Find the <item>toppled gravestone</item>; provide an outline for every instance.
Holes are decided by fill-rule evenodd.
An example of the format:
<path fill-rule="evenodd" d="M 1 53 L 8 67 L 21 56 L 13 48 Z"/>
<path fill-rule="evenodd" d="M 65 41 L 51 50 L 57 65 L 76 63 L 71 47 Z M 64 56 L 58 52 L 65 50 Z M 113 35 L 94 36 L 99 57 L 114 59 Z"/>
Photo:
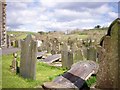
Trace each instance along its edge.
<path fill-rule="evenodd" d="M 61 54 L 56 54 L 54 55 L 48 56 L 47 58 L 42 61 L 43 62 L 48 63 L 49 64 L 54 62 L 60 59 L 61 59 Z"/>
<path fill-rule="evenodd" d="M 44 89 L 49 89 L 47 90 L 56 89 L 54 90 L 63 89 L 61 88 L 65 89 L 64 88 L 75 90 L 73 89 L 81 89 L 83 86 L 85 82 L 85 80 L 87 80 L 92 74 L 96 74 L 97 71 L 99 66 L 98 65 L 98 64 L 93 61 L 82 61 L 75 64 L 73 64 L 70 70 L 62 75 L 62 76 L 57 77 L 56 79 L 51 82 L 44 83 L 42 86 Z"/>
<path fill-rule="evenodd" d="M 120 18 L 119 18 L 114 21 L 112 23 L 108 29 L 107 35 L 105 35 L 102 39 L 100 43 L 100 47 L 99 45 L 98 50 L 99 48 L 98 53 L 99 53 L 98 58 L 99 64 L 99 68 L 97 76 L 97 83 L 96 88 L 103 89 L 112 89 L 112 90 L 116 88 L 118 88 L 116 89 L 120 88 Z"/>
<path fill-rule="evenodd" d="M 37 59 L 41 58 L 39 59 L 41 59 L 43 55 L 44 56 L 47 52 L 48 51 L 44 51 L 40 52 L 37 52 Z"/>

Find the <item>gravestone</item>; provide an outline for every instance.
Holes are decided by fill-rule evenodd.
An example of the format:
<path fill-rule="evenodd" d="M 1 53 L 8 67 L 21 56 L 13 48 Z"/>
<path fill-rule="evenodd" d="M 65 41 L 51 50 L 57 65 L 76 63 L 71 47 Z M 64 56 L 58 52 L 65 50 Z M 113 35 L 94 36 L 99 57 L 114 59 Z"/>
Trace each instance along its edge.
<path fill-rule="evenodd" d="M 67 64 L 67 68 L 70 69 L 73 63 L 73 52 L 70 50 L 68 50 L 68 54 L 67 58 L 68 56 Z"/>
<path fill-rule="evenodd" d="M 87 60 L 91 60 L 96 61 L 97 57 L 97 51 L 95 47 L 93 46 L 89 46 L 87 49 Z"/>
<path fill-rule="evenodd" d="M 21 40 L 18 40 L 18 48 L 21 48 Z"/>
<path fill-rule="evenodd" d="M 76 43 L 72 44 L 72 47 L 71 47 L 73 54 L 76 50 L 77 51 L 78 48 Z"/>
<path fill-rule="evenodd" d="M 64 43 L 61 54 L 62 56 L 61 61 L 62 59 L 62 67 L 64 68 L 68 68 L 69 69 L 73 63 L 73 54 L 71 50 L 67 48 L 69 47 L 66 45 L 68 44 Z"/>
<path fill-rule="evenodd" d="M 15 40 L 15 47 L 18 47 L 18 40 Z"/>
<path fill-rule="evenodd" d="M 60 58 L 61 60 L 61 54 L 57 54 L 49 56 L 42 61 L 43 62 L 48 63 L 49 64 L 59 60 Z"/>
<path fill-rule="evenodd" d="M 61 56 L 62 63 L 62 67 L 65 68 L 66 68 L 68 60 L 68 56 L 67 58 L 68 54 L 68 47 L 66 43 L 63 44 L 65 45 L 63 45 L 61 53 L 62 57 Z"/>
<path fill-rule="evenodd" d="M 60 45 L 58 39 L 56 38 L 54 38 L 52 42 L 52 50 L 51 54 L 53 54 L 53 55 L 58 53 L 60 50 L 59 49 Z"/>
<path fill-rule="evenodd" d="M 100 43 L 100 46 L 98 47 L 99 51 L 98 53 L 99 69 L 97 76 L 97 83 L 96 88 L 103 89 L 103 88 L 106 89 L 116 89 L 120 88 L 120 46 L 119 48 L 120 44 L 120 20 L 119 18 L 114 21 L 112 23 L 109 27 L 108 30 L 107 35 L 105 35 L 102 39 Z"/>
<path fill-rule="evenodd" d="M 74 63 L 78 62 L 79 60 L 83 60 L 84 59 L 83 56 L 82 52 L 80 48 L 78 48 L 76 43 L 75 42 L 72 46 L 73 57 Z"/>
<path fill-rule="evenodd" d="M 77 47 L 80 48 L 82 45 L 82 39 L 78 39 L 76 43 L 77 43 Z"/>
<path fill-rule="evenodd" d="M 12 63 L 13 64 L 9 67 L 11 67 L 11 71 L 15 73 L 17 73 L 18 64 L 17 59 L 17 53 L 13 53 L 14 60 L 13 58 Z"/>
<path fill-rule="evenodd" d="M 98 70 L 98 66 L 99 68 L 98 64 L 92 61 L 82 61 L 84 62 L 79 62 L 74 64 L 69 71 L 68 71 L 62 75 L 57 77 L 58 78 L 56 78 L 51 82 L 47 82 L 42 85 L 42 87 L 46 89 L 47 88 L 49 90 L 61 90 L 59 89 L 64 90 L 89 90 L 89 88 L 86 89 L 82 86 L 84 85 L 86 80 L 90 78 L 89 77 L 93 74 L 96 74 Z"/>
<path fill-rule="evenodd" d="M 47 50 L 46 43 L 46 41 L 42 40 L 42 44 L 40 48 L 42 50 L 40 51 L 44 51 Z"/>
<path fill-rule="evenodd" d="M 37 59 L 41 58 L 39 59 L 41 59 L 43 55 L 44 56 L 47 52 L 48 51 L 44 51 L 40 52 L 37 52 Z"/>
<path fill-rule="evenodd" d="M 36 67 L 37 53 L 37 42 L 33 40 L 32 36 L 30 35 L 28 35 L 25 40 L 22 40 L 21 43 L 21 52 L 20 67 L 20 75 L 25 78 L 34 79 L 35 79 L 36 71 Z"/>
<path fill-rule="evenodd" d="M 80 48 L 76 50 L 75 54 L 74 63 L 75 63 L 81 60 L 84 60 L 83 54 L 81 48 Z"/>
<path fill-rule="evenodd" d="M 87 60 L 87 47 L 83 46 L 82 45 L 81 50 L 84 60 Z"/>

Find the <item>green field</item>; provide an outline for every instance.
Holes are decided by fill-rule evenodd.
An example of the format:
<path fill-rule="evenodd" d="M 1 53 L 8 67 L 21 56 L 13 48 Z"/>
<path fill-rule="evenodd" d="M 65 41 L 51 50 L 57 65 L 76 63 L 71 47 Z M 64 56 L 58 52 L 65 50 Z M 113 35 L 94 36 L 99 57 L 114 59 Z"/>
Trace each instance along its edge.
<path fill-rule="evenodd" d="M 7 31 L 7 34 L 10 36 L 12 33 L 14 36 L 15 37 L 11 37 L 11 40 L 16 40 L 23 39 L 29 34 L 35 35 L 35 33 L 33 32 L 28 32 L 16 31 Z"/>

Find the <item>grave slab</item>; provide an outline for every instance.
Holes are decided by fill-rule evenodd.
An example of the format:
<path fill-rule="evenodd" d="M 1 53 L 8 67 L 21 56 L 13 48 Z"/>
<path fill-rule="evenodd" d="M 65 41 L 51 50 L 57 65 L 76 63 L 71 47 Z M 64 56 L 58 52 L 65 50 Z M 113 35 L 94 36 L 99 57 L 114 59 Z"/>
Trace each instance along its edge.
<path fill-rule="evenodd" d="M 77 89 L 81 89 L 83 85 L 84 85 L 86 80 L 93 74 L 96 74 L 98 70 L 99 66 L 98 64 L 93 61 L 80 61 L 80 62 L 73 64 L 70 70 L 65 73 L 61 76 L 58 77 L 51 82 L 48 82 L 43 84 L 43 88 L 47 88 L 51 89 L 52 88 L 56 88 L 56 90 L 60 88 L 64 88 L 75 89 L 75 88 Z"/>
<path fill-rule="evenodd" d="M 54 55 L 48 56 L 47 58 L 42 61 L 49 64 L 54 62 L 60 59 L 61 59 L 61 54 L 56 54 Z"/>

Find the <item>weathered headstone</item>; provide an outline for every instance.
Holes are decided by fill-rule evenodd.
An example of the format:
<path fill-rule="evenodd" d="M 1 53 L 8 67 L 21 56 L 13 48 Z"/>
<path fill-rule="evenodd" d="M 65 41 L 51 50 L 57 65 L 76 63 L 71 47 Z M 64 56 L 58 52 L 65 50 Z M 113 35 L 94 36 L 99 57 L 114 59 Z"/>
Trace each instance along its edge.
<path fill-rule="evenodd" d="M 46 54 L 47 52 L 48 51 L 44 51 L 40 52 L 37 52 L 37 59 L 42 58 L 42 56 Z"/>
<path fill-rule="evenodd" d="M 82 45 L 81 50 L 84 60 L 87 60 L 87 49 L 84 45 L 83 47 Z"/>
<path fill-rule="evenodd" d="M 100 45 L 98 49 L 99 49 L 99 54 L 98 58 L 99 64 L 99 70 L 97 76 L 97 83 L 96 87 L 101 89 L 105 88 L 103 89 L 119 89 L 120 87 L 120 46 L 119 48 L 120 44 L 120 20 L 119 18 L 114 21 L 113 22 L 108 29 L 107 35 L 103 37 L 100 43 Z"/>
<path fill-rule="evenodd" d="M 37 52 L 37 42 L 33 40 L 31 35 L 28 35 L 25 40 L 21 41 L 21 53 L 20 68 L 20 75 L 25 78 L 34 79 L 35 79 L 36 71 L 36 66 Z"/>
<path fill-rule="evenodd" d="M 42 61 L 43 62 L 45 62 L 49 64 L 54 62 L 60 59 L 61 59 L 61 54 L 57 54 L 49 56 Z"/>
<path fill-rule="evenodd" d="M 82 52 L 80 48 L 78 48 L 76 43 L 75 42 L 72 46 L 73 57 L 74 63 L 78 62 L 79 60 L 83 60 L 84 59 L 83 56 Z"/>
<path fill-rule="evenodd" d="M 74 62 L 75 63 L 81 60 L 84 60 L 84 58 L 81 48 L 77 49 L 74 55 L 75 55 Z"/>
<path fill-rule="evenodd" d="M 73 63 L 73 52 L 70 50 L 68 50 L 68 54 L 67 58 L 68 56 L 67 64 L 67 68 L 70 69 Z"/>
<path fill-rule="evenodd" d="M 11 71 L 15 73 L 17 72 L 18 65 L 17 58 L 17 53 L 13 53 L 14 60 L 13 58 L 12 63 L 13 64 L 9 67 L 11 67 Z"/>
<path fill-rule="evenodd" d="M 18 40 L 16 40 L 15 43 L 15 47 L 18 47 Z"/>
<path fill-rule="evenodd" d="M 60 50 L 60 44 L 57 38 L 54 38 L 52 42 L 52 52 L 51 52 L 54 56 L 54 54 L 58 54 Z"/>
<path fill-rule="evenodd" d="M 79 62 L 74 64 L 69 71 L 68 71 L 62 75 L 58 77 L 54 80 L 52 82 L 48 82 L 43 84 L 43 88 L 48 88 L 46 89 L 50 90 L 52 89 L 57 90 L 61 89 L 64 90 L 62 89 L 67 90 L 65 89 L 70 90 L 89 90 L 89 88 L 85 89 L 86 88 L 82 89 L 82 88 L 85 83 L 86 80 L 90 78 L 89 77 L 93 74 L 96 74 L 98 70 L 98 66 L 99 68 L 98 64 L 92 61 L 82 61 L 84 62 Z"/>
<path fill-rule="evenodd" d="M 21 40 L 18 40 L 18 48 L 21 48 Z"/>
<path fill-rule="evenodd" d="M 87 60 L 91 60 L 96 61 L 97 57 L 97 51 L 95 47 L 91 46 L 87 48 Z"/>
<path fill-rule="evenodd" d="M 67 68 L 69 69 L 73 63 L 73 53 L 70 49 L 69 51 L 67 44 L 65 43 L 63 46 L 61 54 L 62 54 L 62 59 L 61 57 L 62 61 L 62 67 Z"/>
<path fill-rule="evenodd" d="M 68 47 L 66 43 L 65 42 L 62 48 L 61 54 L 62 56 L 61 61 L 62 59 L 62 67 L 64 67 L 64 69 L 67 65 L 68 57 L 67 58 L 68 54 Z"/>

